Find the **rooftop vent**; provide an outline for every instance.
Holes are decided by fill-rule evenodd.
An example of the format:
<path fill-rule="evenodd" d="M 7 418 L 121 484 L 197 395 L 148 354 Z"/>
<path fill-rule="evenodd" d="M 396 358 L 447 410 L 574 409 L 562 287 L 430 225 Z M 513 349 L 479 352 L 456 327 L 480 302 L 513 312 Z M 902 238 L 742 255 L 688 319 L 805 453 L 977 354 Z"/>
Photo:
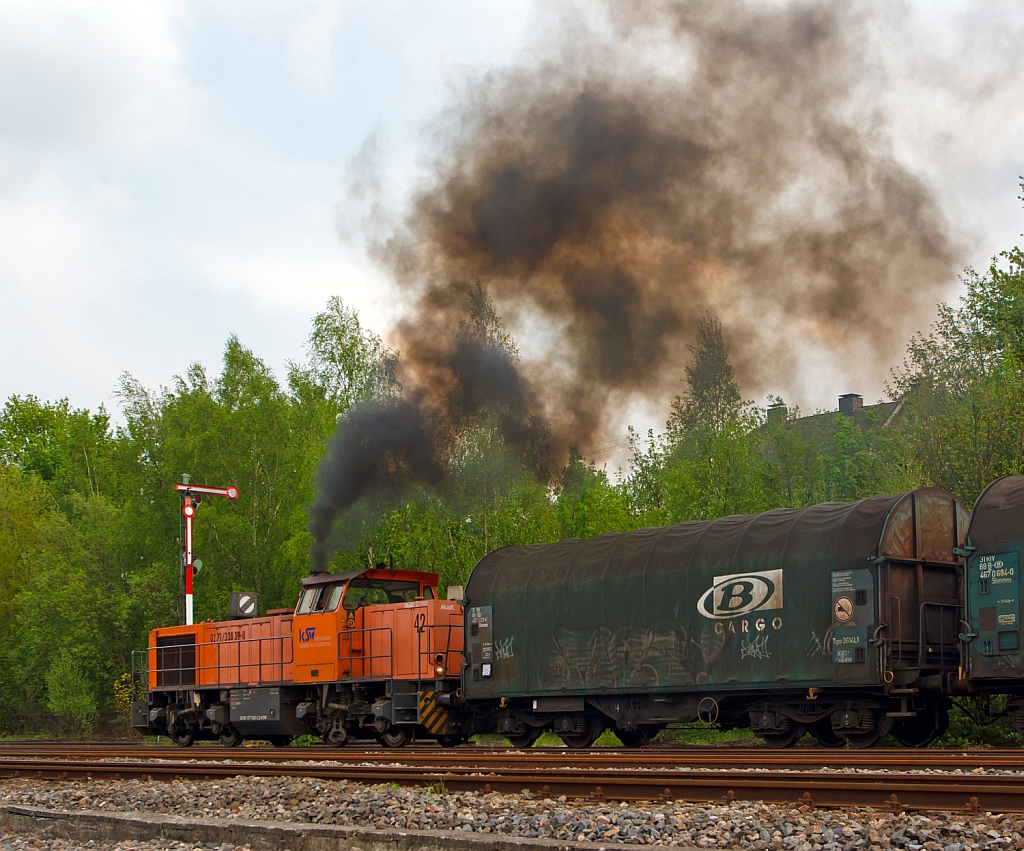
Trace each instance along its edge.
<path fill-rule="evenodd" d="M 788 418 L 788 410 L 786 405 L 782 404 L 775 404 L 768 407 L 767 412 L 767 423 L 770 425 L 786 425 Z"/>
<path fill-rule="evenodd" d="M 839 397 L 839 412 L 846 416 L 853 416 L 857 410 L 863 408 L 863 399 L 861 395 L 849 393 L 851 394 L 845 394 Z"/>

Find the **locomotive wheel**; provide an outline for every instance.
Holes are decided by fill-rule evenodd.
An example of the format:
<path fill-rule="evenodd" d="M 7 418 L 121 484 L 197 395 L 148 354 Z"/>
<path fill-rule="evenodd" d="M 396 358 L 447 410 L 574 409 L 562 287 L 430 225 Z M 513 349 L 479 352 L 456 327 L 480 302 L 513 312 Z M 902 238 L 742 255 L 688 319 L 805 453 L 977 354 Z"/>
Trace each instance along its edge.
<path fill-rule="evenodd" d="M 194 729 L 188 728 L 182 728 L 175 731 L 172 736 L 175 745 L 182 747 L 189 747 L 193 745 L 196 737 Z"/>
<path fill-rule="evenodd" d="M 234 727 L 224 727 L 219 734 L 219 740 L 221 745 L 225 747 L 231 748 L 239 746 L 243 740 L 243 736 Z"/>
<path fill-rule="evenodd" d="M 762 739 L 769 747 L 778 748 L 786 748 L 791 746 L 801 739 L 807 730 L 807 725 L 793 721 L 791 728 L 785 732 L 771 733 L 767 732 L 759 734 Z"/>
<path fill-rule="evenodd" d="M 846 745 L 846 740 L 832 728 L 830 715 L 818 721 L 811 725 L 810 730 L 813 736 L 820 746 L 830 748 L 840 748 Z"/>
<path fill-rule="evenodd" d="M 657 725 L 640 725 L 635 730 L 627 731 L 616 728 L 614 732 L 625 747 L 633 749 L 648 746 L 663 728 Z"/>
<path fill-rule="evenodd" d="M 579 749 L 585 749 L 591 747 L 600 735 L 602 731 L 602 726 L 598 718 L 586 717 L 586 728 L 583 732 L 575 733 L 560 733 L 559 736 L 563 742 L 568 748 Z"/>
<path fill-rule="evenodd" d="M 948 713 L 945 707 L 929 706 L 915 717 L 902 719 L 894 726 L 893 735 L 904 747 L 919 748 L 925 747 L 948 729 Z"/>
<path fill-rule="evenodd" d="M 523 732 L 507 734 L 506 735 L 512 747 L 522 749 L 532 747 L 539 738 L 542 732 L 540 728 L 527 726 Z"/>
<path fill-rule="evenodd" d="M 379 741 L 385 746 L 391 748 L 399 748 L 405 746 L 408 742 L 408 738 L 404 730 L 400 727 L 396 725 L 392 725 L 384 732 L 379 737 Z"/>
<path fill-rule="evenodd" d="M 438 736 L 437 737 L 437 741 L 440 746 L 447 748 L 457 747 L 466 741 L 466 737 L 460 734 L 443 734 Z"/>
<path fill-rule="evenodd" d="M 841 734 L 850 747 L 859 749 L 873 747 L 889 733 L 893 725 L 893 719 L 876 709 L 873 713 L 875 721 L 873 729 L 867 731 L 845 732 Z"/>

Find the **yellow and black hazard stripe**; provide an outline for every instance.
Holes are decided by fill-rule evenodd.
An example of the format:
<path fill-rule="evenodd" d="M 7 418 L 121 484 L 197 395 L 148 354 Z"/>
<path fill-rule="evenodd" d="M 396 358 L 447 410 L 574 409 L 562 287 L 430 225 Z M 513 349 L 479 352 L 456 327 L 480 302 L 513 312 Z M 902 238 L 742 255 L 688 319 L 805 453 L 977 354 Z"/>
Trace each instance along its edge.
<path fill-rule="evenodd" d="M 448 709 L 437 703 L 437 693 L 433 691 L 421 691 L 419 698 L 419 723 L 427 729 L 432 735 L 442 735 L 449 732 L 450 720 Z"/>

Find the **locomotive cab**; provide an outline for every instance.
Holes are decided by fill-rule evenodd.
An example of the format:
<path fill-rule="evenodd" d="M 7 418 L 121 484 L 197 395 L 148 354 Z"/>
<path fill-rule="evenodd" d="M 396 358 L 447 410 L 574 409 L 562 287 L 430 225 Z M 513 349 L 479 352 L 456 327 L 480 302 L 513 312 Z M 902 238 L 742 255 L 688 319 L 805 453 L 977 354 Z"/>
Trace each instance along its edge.
<path fill-rule="evenodd" d="M 456 744 L 464 739 L 463 725 L 452 701 L 459 693 L 462 657 L 462 606 L 457 602 L 437 599 L 437 574 L 380 567 L 347 573 L 314 575 L 304 579 L 293 621 L 296 685 L 313 687 L 299 709 L 314 730 L 332 745 L 341 745 L 352 738 L 375 738 L 389 746 L 399 746 L 419 734 L 428 734 L 443 744 Z"/>
<path fill-rule="evenodd" d="M 295 682 L 330 682 L 348 677 L 389 676 L 391 672 L 391 657 L 410 636 L 395 634 L 392 616 L 390 625 L 382 623 L 378 607 L 404 607 L 408 604 L 436 599 L 437 574 L 412 571 L 376 568 L 339 574 L 318 574 L 303 579 L 293 622 L 295 641 Z"/>

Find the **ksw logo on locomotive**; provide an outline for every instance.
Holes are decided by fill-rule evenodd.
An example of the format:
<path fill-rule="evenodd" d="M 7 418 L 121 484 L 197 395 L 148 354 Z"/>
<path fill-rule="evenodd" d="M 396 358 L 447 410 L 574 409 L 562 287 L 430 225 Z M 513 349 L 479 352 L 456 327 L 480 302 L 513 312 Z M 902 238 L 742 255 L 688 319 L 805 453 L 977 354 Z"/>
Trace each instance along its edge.
<path fill-rule="evenodd" d="M 753 573 L 742 573 L 714 577 L 714 584 L 704 592 L 697 604 L 698 612 L 705 617 L 718 620 L 732 618 L 750 613 L 783 609 L 783 569 Z"/>
<path fill-rule="evenodd" d="M 299 638 L 300 643 L 305 643 L 313 641 L 315 637 L 315 627 L 308 627 L 301 630 L 300 629 Z"/>

